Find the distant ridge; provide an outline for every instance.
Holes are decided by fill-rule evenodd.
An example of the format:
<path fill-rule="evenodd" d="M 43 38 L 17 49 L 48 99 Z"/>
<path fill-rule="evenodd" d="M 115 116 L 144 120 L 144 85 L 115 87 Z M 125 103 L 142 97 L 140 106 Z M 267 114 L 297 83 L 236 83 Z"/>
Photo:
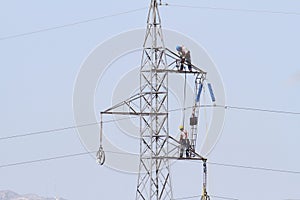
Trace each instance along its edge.
<path fill-rule="evenodd" d="M 65 200 L 67 199 L 59 198 L 49 198 L 41 197 L 37 195 L 33 194 L 28 194 L 22 195 L 18 194 L 15 192 L 8 190 L 2 190 L 4 191 L 0 191 L 0 200 Z"/>

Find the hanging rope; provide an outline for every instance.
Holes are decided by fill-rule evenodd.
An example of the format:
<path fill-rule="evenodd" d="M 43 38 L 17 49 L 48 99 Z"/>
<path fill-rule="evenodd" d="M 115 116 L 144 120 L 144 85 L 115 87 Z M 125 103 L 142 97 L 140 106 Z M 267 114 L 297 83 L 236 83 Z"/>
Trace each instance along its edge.
<path fill-rule="evenodd" d="M 183 103 L 183 119 L 182 124 L 184 128 L 185 126 L 185 117 L 186 103 L 186 91 L 187 79 L 187 75 L 185 72 L 184 83 L 184 92 L 183 96 L 184 94 Z"/>
<path fill-rule="evenodd" d="M 207 135 L 208 131 L 208 121 L 207 110 L 205 106 L 204 109 L 204 116 L 205 130 L 205 135 Z M 203 93 L 203 101 L 204 101 L 203 105 L 206 105 L 207 101 L 206 100 L 206 90 L 204 86 L 203 90 L 204 88 Z"/>

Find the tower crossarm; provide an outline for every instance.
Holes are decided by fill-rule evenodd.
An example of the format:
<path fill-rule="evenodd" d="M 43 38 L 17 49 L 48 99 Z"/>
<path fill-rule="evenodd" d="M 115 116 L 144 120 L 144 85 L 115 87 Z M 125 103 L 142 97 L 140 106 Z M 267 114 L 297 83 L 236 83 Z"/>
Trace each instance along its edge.
<path fill-rule="evenodd" d="M 181 60 L 181 56 L 167 48 L 165 48 L 165 52 L 167 57 L 173 60 L 173 62 L 170 62 L 169 67 L 171 67 L 177 62 L 175 61 Z M 197 66 L 192 63 L 191 64 L 193 71 L 189 73 L 193 73 L 196 74 L 194 73 L 202 74 L 206 75 L 207 71 L 206 73 L 205 71 L 201 69 Z M 187 61 L 183 61 L 185 62 L 182 64 L 188 65 Z"/>
<path fill-rule="evenodd" d="M 205 158 L 198 153 L 197 153 L 195 149 L 190 148 L 189 151 L 194 155 L 193 157 L 185 158 L 179 158 L 178 151 L 179 153 L 180 145 L 180 141 L 177 140 L 173 137 L 169 135 L 169 142 L 170 146 L 174 147 L 172 148 L 170 148 L 170 156 L 167 158 L 172 159 L 183 159 L 200 160 L 204 161 L 207 159 Z M 173 151 L 173 152 L 171 151 L 172 149 Z"/>
<path fill-rule="evenodd" d="M 101 112 L 101 114 L 108 114 L 127 115 L 155 115 L 153 114 L 160 115 L 166 115 L 169 113 L 165 112 L 158 113 L 146 112 L 140 112 L 140 104 L 139 106 L 140 99 L 143 99 L 149 101 L 153 98 L 153 95 L 159 95 L 164 94 L 164 92 L 160 92 L 159 91 L 155 92 L 145 92 L 136 94 L 125 100 L 120 102 L 121 103 L 116 104 L 109 108 Z"/>

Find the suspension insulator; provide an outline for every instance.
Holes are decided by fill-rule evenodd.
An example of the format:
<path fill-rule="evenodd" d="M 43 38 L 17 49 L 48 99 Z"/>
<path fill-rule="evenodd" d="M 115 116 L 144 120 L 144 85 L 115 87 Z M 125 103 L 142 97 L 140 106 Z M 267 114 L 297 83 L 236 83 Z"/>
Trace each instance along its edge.
<path fill-rule="evenodd" d="M 216 101 L 213 91 L 212 86 L 209 82 L 208 85 L 208 87 L 210 94 L 212 102 L 215 102 Z"/>
<path fill-rule="evenodd" d="M 105 162 L 105 153 L 102 147 L 100 147 L 96 155 L 96 160 L 98 164 L 103 165 Z"/>
<path fill-rule="evenodd" d="M 199 85 L 198 94 L 197 92 L 196 102 L 199 102 L 200 100 L 200 98 L 203 86 L 201 82 Z"/>

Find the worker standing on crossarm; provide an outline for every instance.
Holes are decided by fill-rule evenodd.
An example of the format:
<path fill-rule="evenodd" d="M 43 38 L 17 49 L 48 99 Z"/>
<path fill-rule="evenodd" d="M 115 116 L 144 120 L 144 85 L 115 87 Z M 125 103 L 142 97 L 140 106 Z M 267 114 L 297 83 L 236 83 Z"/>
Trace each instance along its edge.
<path fill-rule="evenodd" d="M 187 158 L 191 156 L 190 155 L 189 149 L 190 143 L 188 137 L 188 132 L 183 128 L 185 127 L 181 126 L 179 127 L 180 131 L 180 158 L 184 157 L 183 156 L 183 152 L 185 151 L 186 152 L 186 156 Z"/>
<path fill-rule="evenodd" d="M 179 55 L 181 59 L 180 62 L 180 67 L 179 64 L 176 66 L 181 68 L 178 70 L 182 71 L 184 66 L 185 60 L 187 63 L 189 72 L 190 71 L 192 71 L 191 56 L 190 50 L 189 50 L 183 45 L 179 46 L 177 46 L 176 49 L 177 50 Z"/>

